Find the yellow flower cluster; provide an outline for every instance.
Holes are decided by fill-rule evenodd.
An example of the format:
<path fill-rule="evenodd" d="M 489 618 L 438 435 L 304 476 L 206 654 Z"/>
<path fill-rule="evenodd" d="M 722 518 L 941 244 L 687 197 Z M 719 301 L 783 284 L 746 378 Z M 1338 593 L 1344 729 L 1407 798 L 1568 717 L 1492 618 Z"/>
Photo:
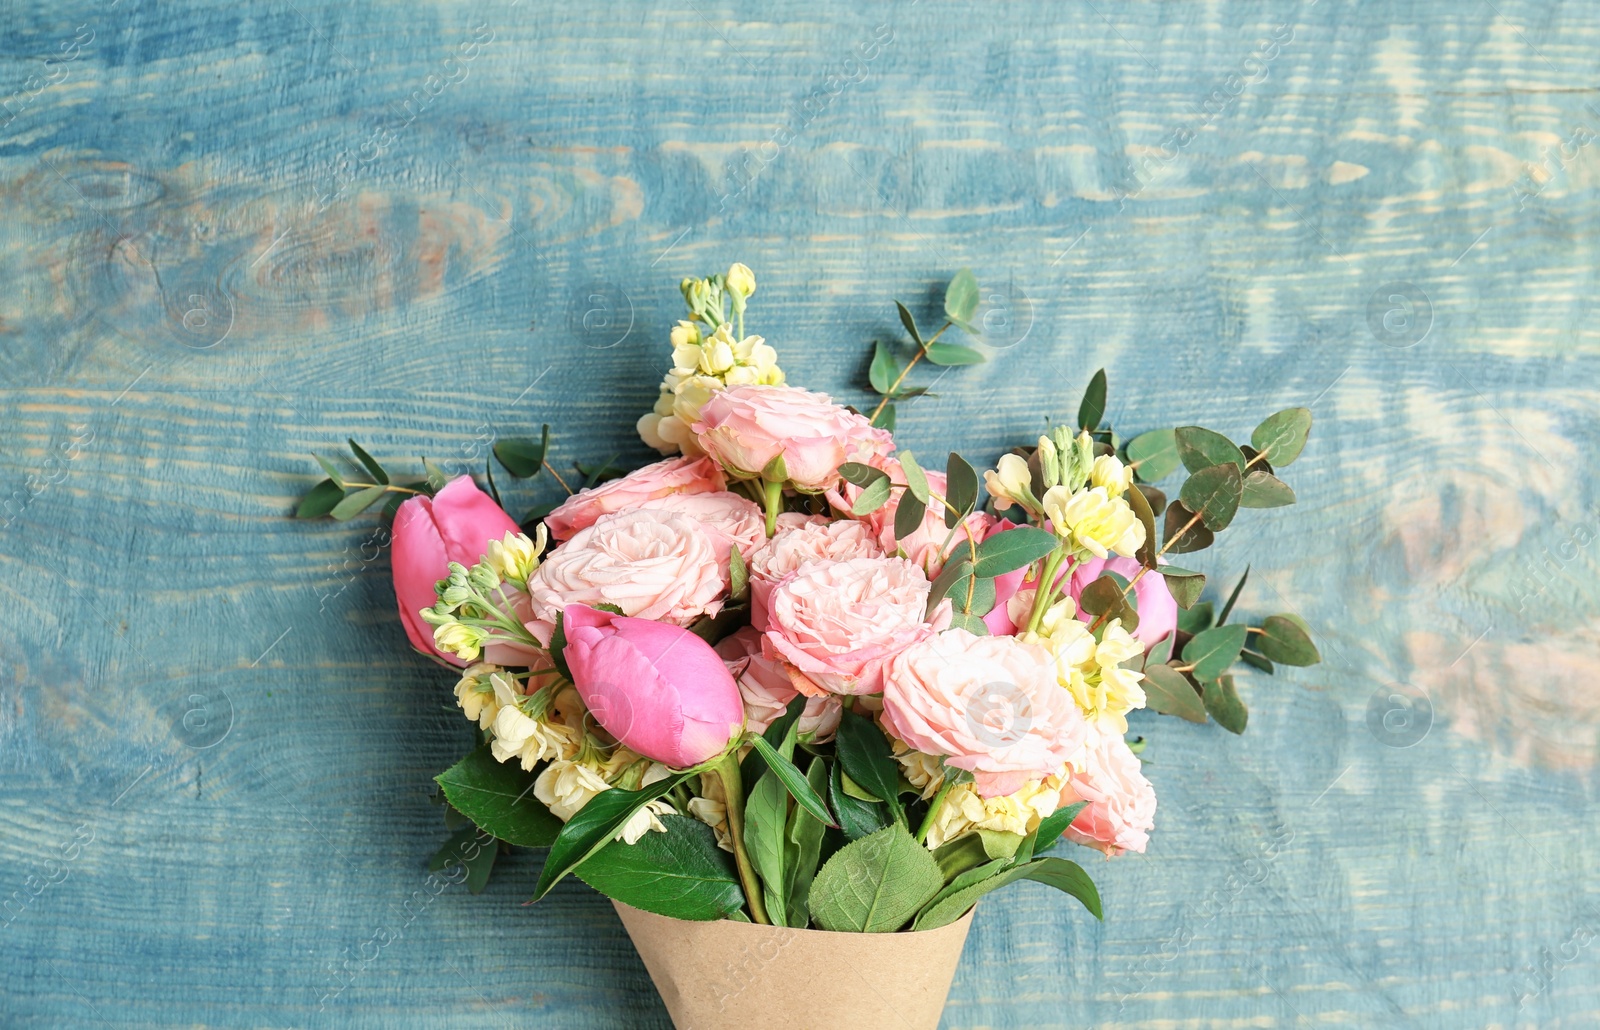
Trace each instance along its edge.
<path fill-rule="evenodd" d="M 645 767 L 635 783 L 625 784 L 633 789 L 655 782 L 671 774 L 666 766 L 651 762 L 619 745 L 608 758 L 588 750 L 575 759 L 558 759 L 550 763 L 535 780 L 533 790 L 535 797 L 565 823 L 598 794 L 617 786 L 643 763 Z M 649 831 L 667 832 L 659 817 L 675 811 L 670 803 L 664 800 L 654 800 L 635 812 L 621 828 L 616 838 L 633 845 Z"/>
<path fill-rule="evenodd" d="M 1121 668 L 1122 663 L 1143 655 L 1143 646 L 1122 627 L 1120 620 L 1113 620 L 1106 625 L 1098 642 L 1084 623 L 1072 617 L 1070 597 L 1052 606 L 1041 621 L 1040 633 L 1030 635 L 1030 639 L 1047 647 L 1055 657 L 1059 684 L 1070 692 L 1085 718 L 1092 723 L 1102 722 L 1124 733 L 1127 729 L 1126 713 L 1145 706 L 1146 697 L 1140 684 L 1144 674 L 1134 670 Z"/>
<path fill-rule="evenodd" d="M 935 849 L 950 841 L 981 829 L 1024 836 L 1059 807 L 1063 783 L 1061 776 L 1052 776 L 1042 780 L 1030 780 L 1018 791 L 1010 795 L 982 798 L 970 783 L 954 785 L 946 794 L 925 842 L 930 849 Z"/>

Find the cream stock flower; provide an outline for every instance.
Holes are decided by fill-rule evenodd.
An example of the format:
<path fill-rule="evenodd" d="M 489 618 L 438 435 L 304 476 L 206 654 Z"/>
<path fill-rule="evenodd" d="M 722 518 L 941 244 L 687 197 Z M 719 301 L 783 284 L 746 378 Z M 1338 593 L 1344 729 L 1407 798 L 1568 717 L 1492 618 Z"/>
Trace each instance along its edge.
<path fill-rule="evenodd" d="M 730 267 L 724 277 L 725 286 L 729 292 L 743 298 L 747 298 L 753 295 L 756 290 L 756 282 L 753 272 L 745 265 L 741 263 L 734 263 Z"/>
<path fill-rule="evenodd" d="M 898 763 L 907 782 L 919 791 L 922 799 L 926 800 L 932 797 L 943 784 L 946 775 L 940 758 L 916 750 L 896 738 L 890 737 L 893 756 Z"/>
<path fill-rule="evenodd" d="M 1109 497 L 1119 497 L 1132 487 L 1133 473 L 1132 469 L 1125 466 L 1115 455 L 1107 454 L 1096 458 L 1091 468 L 1089 481 L 1091 486 L 1105 488 Z"/>
<path fill-rule="evenodd" d="M 620 748 L 598 768 L 582 759 L 552 761 L 534 782 L 534 796 L 565 823 L 597 795 L 613 787 L 604 774 L 609 771 L 615 776 L 641 758 L 625 749 Z M 669 803 L 658 799 L 639 809 L 622 827 L 615 838 L 634 845 L 647 831 L 667 832 L 658 816 L 675 811 Z M 655 782 L 670 774 L 664 766 L 652 762 L 637 786 Z"/>
<path fill-rule="evenodd" d="M 529 771 L 541 761 L 570 758 L 578 752 L 581 735 L 579 731 L 550 717 L 550 706 L 546 701 L 540 710 L 526 707 L 539 702 L 516 695 L 509 677 L 498 673 L 490 677 L 498 705 L 492 724 L 491 752 L 497 761 L 504 762 L 518 758 L 524 771 Z"/>
<path fill-rule="evenodd" d="M 971 783 L 957 784 L 947 793 L 927 837 L 927 846 L 932 849 L 977 830 L 986 830 L 1023 836 L 1035 828 L 1061 804 L 1062 780 L 1055 775 L 1043 780 L 1029 780 L 1019 790 L 1007 795 L 985 798 L 978 794 Z"/>
<path fill-rule="evenodd" d="M 1120 668 L 1121 663 L 1143 654 L 1143 646 L 1122 628 L 1120 620 L 1114 620 L 1106 626 L 1098 643 L 1083 622 L 1069 617 L 1057 621 L 1047 634 L 1039 634 L 1039 640 L 1055 654 L 1058 681 L 1071 695 L 1086 719 L 1093 724 L 1103 724 L 1122 734 L 1127 731 L 1126 712 L 1145 706 L 1146 697 L 1140 685 L 1143 675 L 1137 671 Z"/>
<path fill-rule="evenodd" d="M 1105 487 L 1095 487 L 1070 494 L 1065 486 L 1054 486 L 1047 491 L 1043 500 L 1043 507 L 1059 535 L 1069 533 L 1076 544 L 1096 557 L 1105 558 L 1112 552 L 1131 557 L 1145 541 L 1145 529 L 1126 501 L 1120 496 L 1111 497 Z"/>
<path fill-rule="evenodd" d="M 1032 507 L 1038 505 L 1031 488 L 1031 473 L 1027 460 L 1018 455 L 1009 453 L 999 457 L 996 470 L 989 470 L 984 473 L 985 485 L 999 507 L 1015 506 Z"/>
<path fill-rule="evenodd" d="M 672 331 L 673 366 L 664 379 L 655 408 L 640 419 L 637 427 L 645 443 L 663 453 L 681 451 L 689 456 L 704 453 L 690 427 L 699 420 L 702 407 L 716 393 L 729 386 L 754 385 L 782 385 L 786 378 L 777 364 L 777 352 L 757 334 L 735 339 L 730 324 L 722 323 L 711 336 L 703 336 L 694 323 L 682 322 Z"/>
<path fill-rule="evenodd" d="M 487 729 L 492 723 L 502 703 L 497 697 L 492 677 L 501 671 L 498 666 L 488 663 L 477 663 L 464 670 L 454 689 L 458 704 L 468 719 L 477 721 L 481 729 Z"/>
<path fill-rule="evenodd" d="M 542 523 L 537 529 L 535 537 L 530 539 L 527 535 L 507 532 L 501 540 L 489 540 L 485 559 L 491 568 L 503 579 L 522 587 L 539 564 L 538 556 L 548 544 L 548 531 Z"/>

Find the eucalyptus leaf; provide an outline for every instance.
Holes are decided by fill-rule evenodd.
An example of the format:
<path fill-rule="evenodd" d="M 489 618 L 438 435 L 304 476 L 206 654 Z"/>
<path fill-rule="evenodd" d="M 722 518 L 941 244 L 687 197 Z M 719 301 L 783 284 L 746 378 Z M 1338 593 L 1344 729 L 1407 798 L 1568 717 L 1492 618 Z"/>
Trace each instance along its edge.
<path fill-rule="evenodd" d="M 909 309 L 901 302 L 895 301 L 900 320 L 903 326 L 919 348 L 925 348 L 923 338 Z"/>
<path fill-rule="evenodd" d="M 1180 501 L 1174 501 L 1166 508 L 1164 533 L 1168 542 L 1165 546 L 1168 553 L 1180 554 L 1198 551 L 1210 546 L 1214 541 L 1214 534 L 1199 521 L 1194 521 L 1194 513 Z"/>
<path fill-rule="evenodd" d="M 985 353 L 971 346 L 941 342 L 932 342 L 926 346 L 926 356 L 931 363 L 941 366 L 968 366 L 984 363 L 988 360 Z"/>
<path fill-rule="evenodd" d="M 1246 460 L 1239 448 L 1224 436 L 1211 430 L 1196 426 L 1185 426 L 1174 430 L 1179 456 L 1185 468 L 1191 473 L 1218 464 L 1235 463 L 1242 477 L 1245 470 Z"/>
<path fill-rule="evenodd" d="M 1021 526 L 991 535 L 978 545 L 974 574 L 979 577 L 995 577 L 1027 566 L 1051 553 L 1059 543 L 1054 534 L 1032 526 Z"/>
<path fill-rule="evenodd" d="M 1248 579 L 1250 568 L 1247 564 L 1246 569 L 1230 594 L 1226 602 L 1217 617 L 1216 622 L 1218 626 L 1225 624 L 1235 605 Z"/>
<path fill-rule="evenodd" d="M 949 559 L 934 579 L 931 586 L 925 614 L 930 616 L 941 601 L 953 591 L 958 583 L 964 583 L 965 579 L 971 576 L 973 567 L 971 561 L 966 557 Z"/>
<path fill-rule="evenodd" d="M 745 900 L 731 856 L 717 847 L 715 832 L 697 819 L 675 813 L 658 816 L 667 832 L 647 832 L 632 846 L 620 840 L 609 843 L 578 867 L 575 875 L 601 894 L 635 908 L 678 919 L 704 921 L 727 918 L 744 907 Z"/>
<path fill-rule="evenodd" d="M 893 528 L 896 540 L 907 538 L 920 529 L 926 513 L 926 503 L 909 490 L 904 490 L 901 494 L 896 506 Z"/>
<path fill-rule="evenodd" d="M 304 497 L 297 508 L 296 517 L 300 519 L 313 519 L 329 514 L 345 495 L 344 489 L 331 479 L 324 479 L 314 486 Z"/>
<path fill-rule="evenodd" d="M 1195 723 L 1205 723 L 1207 719 L 1206 710 L 1202 699 L 1186 676 L 1168 665 L 1159 663 L 1146 665 L 1143 686 L 1148 706 L 1161 714 L 1175 715 Z"/>
<path fill-rule="evenodd" d="M 944 310 L 950 320 L 957 323 L 971 323 L 979 305 L 979 286 L 975 277 L 969 268 L 962 268 L 952 279 L 946 289 L 944 300 Z"/>
<path fill-rule="evenodd" d="M 1275 670 L 1273 663 L 1257 652 L 1246 648 L 1241 650 L 1240 661 L 1264 673 L 1273 674 Z"/>
<path fill-rule="evenodd" d="M 883 405 L 871 419 L 871 425 L 875 428 L 879 428 L 892 433 L 896 426 L 896 407 L 892 402 Z"/>
<path fill-rule="evenodd" d="M 930 501 L 930 493 L 928 481 L 924 472 L 911 451 L 900 451 L 897 455 L 905 477 L 908 491 L 925 505 Z"/>
<path fill-rule="evenodd" d="M 866 464 L 855 462 L 847 462 L 839 466 L 838 472 L 845 481 L 855 486 L 865 488 L 877 482 L 889 482 L 890 477 L 882 470 Z"/>
<path fill-rule="evenodd" d="M 949 506 L 945 512 L 945 526 L 953 529 L 976 505 L 978 493 L 978 476 L 972 466 L 956 452 L 951 451 L 947 460 L 946 477 L 946 501 Z"/>
<path fill-rule="evenodd" d="M 818 872 L 812 884 L 809 902 L 812 918 L 821 929 L 839 932 L 892 932 L 901 928 L 944 887 L 944 880 L 934 856 L 898 824 L 843 846 Z"/>
<path fill-rule="evenodd" d="M 1244 733 L 1248 720 L 1248 712 L 1237 693 L 1232 676 L 1224 675 L 1218 679 L 1202 684 L 1205 707 L 1212 717 L 1225 729 L 1237 735 Z"/>
<path fill-rule="evenodd" d="M 1175 566 L 1167 565 L 1158 567 L 1157 571 L 1164 577 L 1168 591 L 1181 609 L 1190 609 L 1195 605 L 1202 593 L 1206 580 L 1205 574 Z"/>
<path fill-rule="evenodd" d="M 869 380 L 872 387 L 877 393 L 884 395 L 890 394 L 900 373 L 900 367 L 888 345 L 881 341 L 876 341 L 869 371 Z"/>
<path fill-rule="evenodd" d="M 1295 666 L 1308 666 L 1320 663 L 1320 653 L 1301 623 L 1287 616 L 1276 615 L 1267 618 L 1254 642 L 1255 648 L 1268 659 L 1279 664 Z"/>
<path fill-rule="evenodd" d="M 1081 430 L 1093 432 L 1098 429 L 1106 410 L 1107 382 L 1106 371 L 1102 368 L 1094 374 L 1081 400 L 1078 412 L 1078 425 Z"/>
<path fill-rule="evenodd" d="M 983 620 L 981 616 L 960 611 L 952 613 L 950 628 L 964 629 L 975 636 L 991 635 L 987 625 Z"/>
<path fill-rule="evenodd" d="M 1158 564 L 1157 553 L 1161 547 L 1156 535 L 1155 514 L 1143 490 L 1133 489 L 1126 492 L 1126 498 L 1136 517 L 1144 529 L 1144 541 L 1136 551 L 1136 558 L 1146 569 L 1155 569 Z"/>
<path fill-rule="evenodd" d="M 1312 415 L 1309 409 L 1302 407 L 1294 407 L 1277 412 L 1263 421 L 1251 434 L 1251 445 L 1275 467 L 1282 468 L 1292 463 L 1301 454 L 1312 424 Z"/>
<path fill-rule="evenodd" d="M 374 486 L 355 491 L 347 496 L 332 508 L 331 514 L 334 519 L 341 521 L 349 520 L 364 511 L 383 497 L 387 491 L 384 486 Z"/>
<path fill-rule="evenodd" d="M 1192 635 L 1200 632 L 1211 627 L 1214 622 L 1214 607 L 1210 601 L 1195 603 L 1186 610 L 1180 611 L 1178 615 L 1178 629 L 1183 632 Z"/>
<path fill-rule="evenodd" d="M 1237 658 L 1246 638 L 1246 627 L 1237 624 L 1230 626 L 1218 626 L 1198 632 L 1183 648 L 1182 660 L 1192 667 L 1191 671 L 1195 679 L 1204 682 L 1214 680 L 1224 672 Z"/>
<path fill-rule="evenodd" d="M 1294 504 L 1297 499 L 1292 488 L 1269 472 L 1254 468 L 1244 479 L 1240 504 L 1244 507 L 1260 509 L 1280 507 Z"/>
<path fill-rule="evenodd" d="M 1134 489 L 1144 497 L 1154 516 L 1160 517 L 1165 510 L 1168 502 L 1165 492 L 1148 484 L 1136 483 Z"/>
<path fill-rule="evenodd" d="M 1125 453 L 1139 480 L 1148 483 L 1158 481 L 1175 471 L 1181 463 L 1174 429 L 1161 429 L 1139 434 L 1127 442 Z"/>
<path fill-rule="evenodd" d="M 1239 507 L 1242 490 L 1242 478 L 1238 467 L 1229 462 L 1202 468 L 1195 472 L 1184 483 L 1180 492 L 1180 501 L 1189 510 L 1199 514 L 1203 525 L 1212 532 L 1220 531 L 1230 524 Z"/>
<path fill-rule="evenodd" d="M 888 477 L 884 476 L 862 489 L 851 509 L 852 514 L 860 516 L 868 514 L 881 508 L 889 499 L 891 491 L 891 485 Z"/>

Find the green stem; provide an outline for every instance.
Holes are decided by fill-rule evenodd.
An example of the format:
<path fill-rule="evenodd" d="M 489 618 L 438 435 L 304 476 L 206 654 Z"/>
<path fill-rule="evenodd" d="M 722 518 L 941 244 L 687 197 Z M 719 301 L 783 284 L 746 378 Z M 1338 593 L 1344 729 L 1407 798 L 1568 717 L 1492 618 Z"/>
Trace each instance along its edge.
<path fill-rule="evenodd" d="M 753 923 L 771 925 L 765 908 L 761 886 L 747 852 L 744 840 L 744 793 L 736 748 L 716 762 L 705 774 L 716 776 L 722 784 L 728 832 L 733 846 L 739 878 L 747 900 Z"/>
<path fill-rule="evenodd" d="M 945 782 L 939 789 L 930 803 L 929 808 L 916 833 L 916 838 L 920 843 L 925 843 L 928 835 L 941 811 L 948 793 L 954 784 L 947 777 Z"/>
<path fill-rule="evenodd" d="M 765 532 L 769 539 L 775 534 L 777 517 L 782 507 L 782 482 L 763 481 L 763 494 L 766 519 Z"/>
<path fill-rule="evenodd" d="M 1065 547 L 1059 547 L 1046 557 L 1043 570 L 1036 591 L 1035 601 L 1028 620 L 1027 632 L 1035 634 L 1055 592 L 1055 581 L 1060 565 L 1066 557 Z"/>

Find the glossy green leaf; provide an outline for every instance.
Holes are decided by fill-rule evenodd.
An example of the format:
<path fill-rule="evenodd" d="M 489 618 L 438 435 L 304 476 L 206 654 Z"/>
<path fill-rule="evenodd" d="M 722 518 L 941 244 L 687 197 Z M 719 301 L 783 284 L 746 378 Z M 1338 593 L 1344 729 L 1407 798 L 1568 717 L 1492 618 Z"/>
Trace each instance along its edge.
<path fill-rule="evenodd" d="M 775 748 L 763 737 L 756 737 L 753 741 L 754 746 L 766 761 L 772 773 L 778 776 L 783 785 L 796 802 L 819 820 L 829 826 L 838 826 L 822 797 L 810 785 L 807 779 L 788 757 Z"/>
<path fill-rule="evenodd" d="M 1294 407 L 1277 412 L 1263 421 L 1251 434 L 1251 444 L 1274 467 L 1281 468 L 1291 464 L 1301 453 L 1312 425 L 1312 414 L 1308 408 Z"/>
<path fill-rule="evenodd" d="M 615 788 L 598 793 L 564 825 L 550 848 L 532 900 L 542 898 L 557 883 L 592 855 L 612 841 L 632 815 L 646 804 L 664 795 L 687 777 L 687 773 L 678 773 L 632 791 Z"/>
<path fill-rule="evenodd" d="M 1125 453 L 1139 480 L 1148 483 L 1158 481 L 1175 471 L 1181 463 L 1174 429 L 1162 429 L 1147 432 L 1134 437 L 1126 444 Z"/>
<path fill-rule="evenodd" d="M 1214 607 L 1210 601 L 1196 603 L 1187 610 L 1180 611 L 1178 615 L 1178 629 L 1184 633 L 1195 634 L 1212 626 L 1214 622 Z"/>
<path fill-rule="evenodd" d="M 1054 534 L 1032 526 L 1021 526 L 992 535 L 979 543 L 974 573 L 977 577 L 995 577 L 1027 566 L 1051 553 L 1059 543 Z"/>
<path fill-rule="evenodd" d="M 1204 702 L 1207 712 L 1225 729 L 1237 735 L 1244 733 L 1248 720 L 1248 711 L 1237 693 L 1232 676 L 1225 675 L 1217 679 L 1203 684 Z"/>
<path fill-rule="evenodd" d="M 951 321 L 959 323 L 970 323 L 975 315 L 979 305 L 979 286 L 975 277 L 969 268 L 962 268 L 952 279 L 946 289 L 944 300 L 944 309 L 947 316 Z"/>
<path fill-rule="evenodd" d="M 1239 448 L 1224 436 L 1211 430 L 1196 426 L 1185 426 L 1174 430 L 1176 442 L 1182 464 L 1191 474 L 1211 466 L 1224 463 L 1236 464 L 1241 475 L 1245 471 L 1246 460 Z"/>
<path fill-rule="evenodd" d="M 1201 596 L 1206 580 L 1205 574 L 1175 566 L 1167 565 L 1158 567 L 1158 573 L 1164 577 L 1168 591 L 1181 609 L 1191 609 Z"/>
<path fill-rule="evenodd" d="M 814 878 L 810 894 L 811 917 L 821 929 L 839 932 L 892 932 L 901 928 L 944 887 L 944 880 L 934 856 L 898 824 L 846 845 L 830 858 Z"/>
<path fill-rule="evenodd" d="M 887 805 L 881 802 L 871 802 L 852 797 L 846 790 L 843 782 L 844 776 L 840 764 L 834 763 L 830 780 L 829 796 L 832 809 L 838 818 L 840 826 L 847 840 L 855 840 L 869 835 L 892 824 L 894 820 Z"/>
<path fill-rule="evenodd" d="M 1180 492 L 1180 501 L 1187 509 L 1200 515 L 1202 524 L 1214 533 L 1230 524 L 1238 509 L 1242 491 L 1242 478 L 1237 467 L 1230 462 L 1206 467 L 1194 473 L 1185 482 Z"/>
<path fill-rule="evenodd" d="M 426 480 L 429 490 L 436 493 L 447 485 L 450 478 L 446 472 L 431 460 L 424 457 L 422 460 L 426 474 Z"/>
<path fill-rule="evenodd" d="M 457 831 L 432 858 L 429 863 L 430 871 L 438 872 L 455 865 L 462 865 L 466 871 L 465 883 L 470 894 L 480 894 L 486 887 L 499 852 L 499 844 L 493 837 L 469 825 Z"/>
<path fill-rule="evenodd" d="M 351 493 L 332 508 L 331 514 L 336 520 L 344 521 L 354 517 L 364 511 L 383 497 L 387 491 L 384 486 L 373 486 Z"/>
<path fill-rule="evenodd" d="M 1078 425 L 1080 429 L 1092 432 L 1097 430 L 1104 416 L 1107 396 L 1107 377 L 1103 367 L 1095 373 L 1085 391 L 1078 410 Z"/>
<path fill-rule="evenodd" d="M 1206 711 L 1201 697 L 1187 678 L 1168 664 L 1146 664 L 1143 684 L 1147 705 L 1159 713 L 1178 716 L 1192 722 L 1203 723 L 1207 721 Z"/>
<path fill-rule="evenodd" d="M 1297 498 L 1291 487 L 1268 472 L 1258 469 L 1253 469 L 1244 479 L 1240 504 L 1244 507 L 1260 509 L 1280 507 L 1294 504 Z"/>
<path fill-rule="evenodd" d="M 1253 637 L 1252 646 L 1267 658 L 1276 663 L 1293 666 L 1310 666 L 1321 662 L 1320 654 L 1310 636 L 1301 623 L 1289 616 L 1275 615 L 1266 619 L 1261 628 L 1261 632 Z"/>
<path fill-rule="evenodd" d="M 747 855 L 761 883 L 764 905 L 768 918 L 776 925 L 787 925 L 787 907 L 786 892 L 788 847 L 786 837 L 789 810 L 788 793 L 781 779 L 767 761 L 767 768 L 746 798 L 743 835 Z M 792 754 L 795 740 L 795 727 L 791 724 L 778 748 L 771 751 L 774 755 Z"/>
<path fill-rule="evenodd" d="M 951 892 L 943 892 L 919 913 L 913 928 L 918 931 L 935 929 L 958 920 L 984 895 L 1020 879 L 1033 879 L 1056 887 L 1077 898 L 1097 919 L 1101 917 L 1101 902 L 1097 891 L 1087 874 L 1075 863 L 1059 858 L 1042 858 L 1006 869 L 998 874 Z"/>
<path fill-rule="evenodd" d="M 893 757 L 890 742 L 872 720 L 849 710 L 843 710 L 836 737 L 836 754 L 844 773 L 889 806 L 891 814 L 899 817 L 900 803 L 898 798 L 899 766 Z"/>
<path fill-rule="evenodd" d="M 374 478 L 375 482 L 382 485 L 388 485 L 390 481 L 389 475 L 373 457 L 352 438 L 348 438 L 347 442 L 352 452 L 358 460 Z"/>
<path fill-rule="evenodd" d="M 791 812 L 786 835 L 787 845 L 785 871 L 785 891 L 789 926 L 807 926 L 809 891 L 817 871 L 826 825 L 797 804 Z M 812 759 L 806 775 L 811 788 L 820 796 L 829 791 L 828 762 L 819 756 Z"/>
<path fill-rule="evenodd" d="M 540 472 L 546 459 L 550 434 L 549 425 L 544 425 L 541 439 L 537 441 L 525 438 L 508 438 L 499 440 L 494 444 L 493 451 L 495 456 L 511 475 L 521 479 L 532 478 Z"/>
<path fill-rule="evenodd" d="M 514 845 L 526 847 L 546 847 L 553 844 L 563 824 L 532 793 L 535 774 L 523 771 L 518 763 L 502 763 L 495 760 L 489 746 L 485 743 L 435 778 L 449 804 L 479 828 Z"/>
<path fill-rule="evenodd" d="M 329 514 L 345 495 L 344 490 L 331 479 L 324 479 L 311 489 L 302 500 L 296 511 L 296 517 L 300 519 L 313 519 Z"/>
<path fill-rule="evenodd" d="M 1058 808 L 1050 816 L 1044 817 L 1031 835 L 1035 839 L 1032 848 L 1024 859 L 1047 850 L 1055 844 L 1077 816 L 1088 804 L 1084 801 L 1078 801 Z"/>
<path fill-rule="evenodd" d="M 330 462 L 320 455 L 313 452 L 313 457 L 331 480 L 343 487 L 347 480 L 341 472 Z"/>
<path fill-rule="evenodd" d="M 1246 627 L 1237 624 L 1229 626 L 1218 626 L 1198 632 L 1183 648 L 1182 657 L 1185 664 L 1193 667 L 1191 671 L 1195 679 L 1204 682 L 1214 680 L 1224 672 L 1237 658 L 1246 638 Z"/>
<path fill-rule="evenodd" d="M 679 814 L 664 814 L 659 817 L 667 832 L 647 832 L 632 846 L 622 841 L 610 842 L 577 868 L 575 875 L 600 893 L 625 905 L 677 919 L 707 921 L 726 918 L 742 909 L 746 900 L 737 878 L 733 857 L 717 847 L 714 830 L 695 819 Z"/>

